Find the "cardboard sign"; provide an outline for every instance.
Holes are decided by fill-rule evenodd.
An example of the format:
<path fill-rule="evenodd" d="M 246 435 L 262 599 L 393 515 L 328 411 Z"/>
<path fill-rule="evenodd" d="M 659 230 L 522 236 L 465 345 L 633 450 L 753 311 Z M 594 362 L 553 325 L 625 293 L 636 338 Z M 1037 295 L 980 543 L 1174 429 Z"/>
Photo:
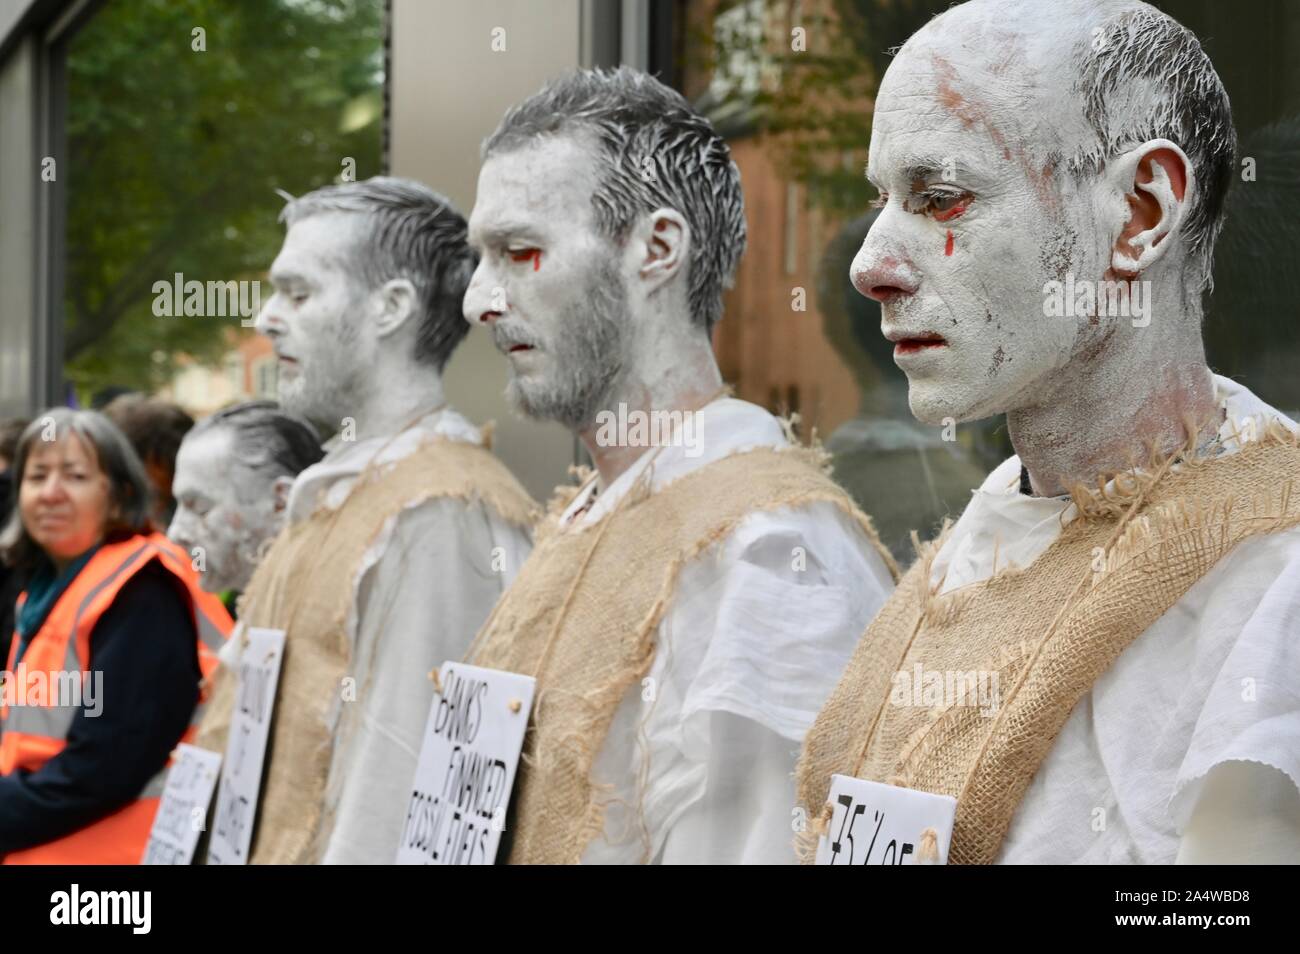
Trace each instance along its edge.
<path fill-rule="evenodd" d="M 271 726 L 276 692 L 285 643 L 285 631 L 249 627 L 246 634 L 248 641 L 239 656 L 236 672 L 237 680 L 236 698 L 220 780 L 215 817 L 208 852 L 208 864 L 247 864 L 263 772 L 263 763 Z"/>
<path fill-rule="evenodd" d="M 400 864 L 494 864 L 531 709 L 536 680 L 531 677 L 450 662 L 442 667 L 438 689 L 432 701 L 396 861 Z"/>
<path fill-rule="evenodd" d="M 820 837 L 816 858 L 817 865 L 906 865 L 922 863 L 946 864 L 957 804 L 955 798 L 834 774 L 828 799 L 834 809 L 827 831 Z"/>
<path fill-rule="evenodd" d="M 181 742 L 177 747 L 142 861 L 146 865 L 187 865 L 191 863 L 201 834 L 205 828 L 208 809 L 219 776 L 222 755 Z"/>

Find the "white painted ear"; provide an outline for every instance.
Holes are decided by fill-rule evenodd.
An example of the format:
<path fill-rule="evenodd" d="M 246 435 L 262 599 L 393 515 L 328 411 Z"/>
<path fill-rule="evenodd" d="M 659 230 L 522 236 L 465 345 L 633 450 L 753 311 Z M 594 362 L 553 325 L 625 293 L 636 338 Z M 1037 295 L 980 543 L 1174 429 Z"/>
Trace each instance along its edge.
<path fill-rule="evenodd" d="M 375 292 L 375 302 L 378 312 L 375 318 L 377 334 L 382 337 L 392 334 L 404 325 L 416 312 L 418 296 L 411 281 L 405 279 L 391 279 Z"/>
<path fill-rule="evenodd" d="M 1108 163 L 1106 178 L 1127 212 L 1112 253 L 1112 270 L 1121 275 L 1133 276 L 1142 272 L 1158 261 L 1171 244 L 1165 240 L 1180 228 L 1194 198 L 1196 185 L 1192 164 L 1180 147 L 1167 139 L 1157 139 L 1146 142 Z M 1141 192 L 1155 200 L 1159 210 L 1158 218 L 1137 234 L 1125 238 L 1123 233 L 1131 224 L 1136 213 L 1126 198 Z M 1180 197 L 1164 162 L 1152 157 L 1157 152 L 1166 152 L 1165 159 L 1181 163 L 1181 173 L 1185 183 Z M 1152 178 L 1144 183 L 1137 180 L 1140 170 L 1148 170 Z"/>
<path fill-rule="evenodd" d="M 290 490 L 294 481 L 293 477 L 282 475 L 275 479 L 272 486 L 273 502 L 273 512 L 278 515 L 283 513 L 287 508 Z"/>
<path fill-rule="evenodd" d="M 658 208 L 644 220 L 644 258 L 639 264 L 638 274 L 654 288 L 665 283 L 680 272 L 685 272 L 691 239 L 690 228 L 684 217 L 673 208 Z"/>

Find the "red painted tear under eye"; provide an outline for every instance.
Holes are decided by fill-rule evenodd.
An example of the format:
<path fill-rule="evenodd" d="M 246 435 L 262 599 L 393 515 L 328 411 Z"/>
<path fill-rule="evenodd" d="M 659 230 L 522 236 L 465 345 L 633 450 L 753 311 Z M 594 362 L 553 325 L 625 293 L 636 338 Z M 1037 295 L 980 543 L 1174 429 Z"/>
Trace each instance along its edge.
<path fill-rule="evenodd" d="M 539 271 L 541 255 L 540 249 L 530 249 L 521 252 L 511 253 L 512 260 L 516 262 L 525 262 L 531 260 L 533 263 L 533 272 Z"/>
<path fill-rule="evenodd" d="M 966 196 L 960 203 L 945 211 L 939 212 L 934 212 L 933 216 L 936 221 L 943 222 L 949 221 L 961 217 L 969 207 L 970 197 Z"/>

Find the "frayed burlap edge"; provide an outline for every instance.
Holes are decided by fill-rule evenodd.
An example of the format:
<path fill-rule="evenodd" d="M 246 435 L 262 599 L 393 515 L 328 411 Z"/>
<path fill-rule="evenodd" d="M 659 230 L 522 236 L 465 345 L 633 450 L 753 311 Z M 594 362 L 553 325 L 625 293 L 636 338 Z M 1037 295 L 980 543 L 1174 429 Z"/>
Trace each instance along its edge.
<path fill-rule="evenodd" d="M 654 661 L 656 632 L 670 604 L 682 569 L 699 555 L 728 538 L 745 519 L 755 513 L 798 508 L 821 502 L 831 503 L 855 520 L 896 581 L 899 577 L 899 567 L 881 541 L 869 516 L 859 509 L 845 490 L 832 482 L 828 489 L 791 495 L 757 506 L 730 520 L 718 524 L 675 557 L 666 569 L 657 597 L 635 632 L 635 663 L 603 689 L 584 696 L 585 702 L 599 701 L 613 710 L 631 686 L 643 678 Z M 586 785 L 589 796 L 581 819 L 563 859 L 529 858 L 526 845 L 516 843 L 516 851 L 524 849 L 519 861 L 558 861 L 562 863 L 578 863 L 590 842 L 604 832 L 607 806 L 616 801 L 611 792 L 588 774 Z M 726 456 L 713 463 L 738 460 L 753 454 L 789 454 L 830 480 L 829 455 L 818 445 L 810 447 L 795 444 L 787 448 L 758 447 Z M 580 726 L 553 741 L 554 746 L 581 753 L 585 763 L 593 766 L 605 733 L 595 733 L 590 726 Z M 560 487 L 548 507 L 546 522 L 553 533 L 560 517 L 581 487 Z M 551 753 L 539 747 L 530 755 L 529 765 L 540 767 L 546 765 Z M 588 534 L 610 518 L 609 514 L 574 531 Z M 534 719 L 539 719 L 547 692 L 540 691 L 534 705 Z M 643 804 L 633 806 L 639 818 L 643 816 Z M 663 492 L 671 483 L 655 492 Z M 544 534 L 539 527 L 539 540 Z"/>
<path fill-rule="evenodd" d="M 1221 455 L 1198 454 L 1196 443 L 1197 430 L 1189 419 L 1185 424 L 1185 431 L 1192 436 L 1171 452 L 1161 452 L 1154 447 L 1148 448 L 1145 463 L 1131 462 L 1127 470 L 1097 476 L 1094 487 L 1081 482 L 1070 487 L 1068 492 L 1079 514 L 1086 519 L 1121 516 L 1132 504 L 1146 495 L 1166 470 L 1180 471 L 1186 468 L 1199 468 L 1218 459 Z M 1278 445 L 1300 446 L 1300 436 L 1276 417 L 1257 415 L 1251 418 L 1230 422 L 1230 433 L 1224 444 L 1236 444 L 1235 454 L 1255 448 Z"/>

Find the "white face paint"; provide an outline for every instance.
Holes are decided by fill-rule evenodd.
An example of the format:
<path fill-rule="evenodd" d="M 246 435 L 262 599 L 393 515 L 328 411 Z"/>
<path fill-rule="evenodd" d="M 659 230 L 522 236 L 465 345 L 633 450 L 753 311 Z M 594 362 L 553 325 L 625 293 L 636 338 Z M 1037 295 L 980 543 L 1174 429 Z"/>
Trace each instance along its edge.
<path fill-rule="evenodd" d="M 994 5 L 954 9 L 916 34 L 897 55 L 883 79 L 875 105 L 868 174 L 887 202 L 852 265 L 851 278 L 861 292 L 882 301 L 882 332 L 896 343 L 895 361 L 908 377 L 911 410 L 922 422 L 967 421 L 1052 400 L 1058 371 L 1077 359 L 1090 360 L 1114 331 L 1114 320 L 1044 316 L 1044 284 L 1073 272 L 1076 279 L 1099 280 L 1107 270 L 1109 241 L 1097 229 L 1091 193 L 1081 193 L 1047 155 L 1067 155 L 1083 133 L 1082 118 L 1070 119 L 1070 65 L 1042 52 L 1053 47 L 1012 32 Z M 1042 22 L 1035 28 L 1062 29 Z"/>
<path fill-rule="evenodd" d="M 201 584 L 206 591 L 243 590 L 257 565 L 260 548 L 279 531 L 284 511 L 277 511 L 274 481 L 241 463 L 232 451 L 232 438 L 228 430 L 219 426 L 184 440 L 177 455 L 173 491 L 177 505 L 167 536 L 194 558 L 201 547 L 202 563 Z"/>
<path fill-rule="evenodd" d="M 364 313 L 368 296 L 356 266 L 356 233 L 361 221 L 358 215 L 329 212 L 303 218 L 290 227 L 280 252 L 271 267 L 270 278 L 275 291 L 257 319 L 257 329 L 271 338 L 279 359 L 278 398 L 285 409 L 307 418 L 325 435 L 336 433 L 344 417 L 355 415 L 373 370 L 374 338 Z"/>
<path fill-rule="evenodd" d="M 515 405 L 530 415 L 554 419 L 577 431 L 592 422 L 627 362 L 630 337 L 625 276 L 621 271 L 621 260 L 609 239 L 598 233 L 590 198 L 598 180 L 589 145 L 568 136 L 542 138 L 537 144 L 492 156 L 481 168 L 476 203 L 469 221 L 469 239 L 482 256 L 464 298 L 464 315 L 471 324 L 489 323 L 496 345 L 508 358 L 510 368 L 509 397 Z"/>

